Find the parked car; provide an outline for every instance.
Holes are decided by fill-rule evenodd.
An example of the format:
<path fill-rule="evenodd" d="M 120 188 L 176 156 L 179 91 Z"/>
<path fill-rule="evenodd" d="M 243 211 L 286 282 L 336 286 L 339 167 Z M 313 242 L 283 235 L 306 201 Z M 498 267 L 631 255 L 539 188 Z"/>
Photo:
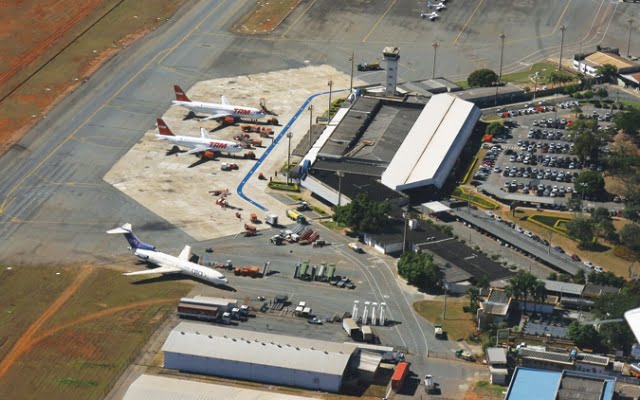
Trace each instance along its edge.
<path fill-rule="evenodd" d="M 581 258 L 576 254 L 572 254 L 571 258 L 573 261 L 580 262 L 581 260 Z"/>

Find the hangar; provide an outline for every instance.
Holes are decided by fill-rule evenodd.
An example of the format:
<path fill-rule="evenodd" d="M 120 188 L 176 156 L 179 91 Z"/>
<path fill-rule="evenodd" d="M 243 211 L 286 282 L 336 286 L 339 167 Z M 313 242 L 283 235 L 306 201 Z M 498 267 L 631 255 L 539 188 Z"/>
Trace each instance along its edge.
<path fill-rule="evenodd" d="M 210 383 L 206 383 L 168 377 L 143 374 L 134 381 L 129 387 L 122 400 L 146 400 L 150 399 L 159 400 L 305 400 L 311 398 L 290 395 L 274 391 L 269 392 L 243 388 L 235 386 L 227 386 Z"/>
<path fill-rule="evenodd" d="M 301 184 L 315 195 L 334 205 L 348 203 L 356 194 L 364 193 L 370 200 L 390 200 L 394 205 L 399 206 L 431 196 L 439 190 L 450 175 L 465 145 L 473 132 L 482 113 L 474 104 L 449 93 L 432 95 L 426 104 L 408 102 L 370 96 L 355 97 L 349 105 L 340 109 L 301 161 L 310 165 L 308 174 Z"/>
<path fill-rule="evenodd" d="M 230 378 L 333 392 L 340 391 L 345 373 L 350 362 L 356 363 L 357 348 L 350 344 L 341 344 L 304 338 L 285 336 L 233 329 L 219 326 L 190 322 L 182 322 L 172 330 L 163 346 L 165 368 L 175 369 L 188 372 L 220 376 Z"/>

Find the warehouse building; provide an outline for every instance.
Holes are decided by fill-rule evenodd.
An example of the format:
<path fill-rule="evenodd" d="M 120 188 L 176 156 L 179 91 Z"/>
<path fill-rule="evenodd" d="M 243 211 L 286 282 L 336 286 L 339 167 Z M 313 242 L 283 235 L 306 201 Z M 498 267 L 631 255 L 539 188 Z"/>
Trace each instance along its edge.
<path fill-rule="evenodd" d="M 616 378 L 611 376 L 572 371 L 550 371 L 521 367 L 517 367 L 514 373 L 506 395 L 505 400 L 612 400 L 614 397 Z"/>
<path fill-rule="evenodd" d="M 227 386 L 216 384 L 151 375 L 140 375 L 129 387 L 122 400 L 146 400 L 150 399 L 157 400 L 306 400 L 311 398 L 284 394 L 274 390 L 270 391 L 262 391 L 242 388 L 235 386 Z"/>
<path fill-rule="evenodd" d="M 175 369 L 188 372 L 220 376 L 230 378 L 332 392 L 340 391 L 343 379 L 350 365 L 358 368 L 357 349 L 354 345 L 333 343 L 305 338 L 285 336 L 247 331 L 191 322 L 181 322 L 170 334 L 163 346 L 165 368 Z"/>

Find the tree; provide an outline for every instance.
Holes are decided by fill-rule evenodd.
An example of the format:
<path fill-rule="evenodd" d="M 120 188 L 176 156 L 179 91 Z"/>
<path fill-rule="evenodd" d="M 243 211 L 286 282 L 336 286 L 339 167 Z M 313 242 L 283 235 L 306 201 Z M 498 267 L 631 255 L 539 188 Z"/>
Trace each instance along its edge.
<path fill-rule="evenodd" d="M 582 206 L 581 198 L 578 196 L 573 196 L 568 199 L 566 206 L 570 211 L 580 211 Z"/>
<path fill-rule="evenodd" d="M 477 287 L 485 289 L 490 287 L 490 281 L 487 275 L 485 274 L 478 280 Z"/>
<path fill-rule="evenodd" d="M 631 223 L 624 226 L 620 231 L 620 239 L 625 246 L 636 252 L 640 252 L 640 225 L 635 223 Z"/>
<path fill-rule="evenodd" d="M 576 179 L 575 186 L 575 190 L 578 194 L 582 195 L 591 196 L 597 196 L 602 195 L 605 191 L 605 183 L 601 173 L 596 171 L 587 170 L 580 173 Z"/>
<path fill-rule="evenodd" d="M 604 88 L 598 88 L 595 93 L 597 97 L 604 98 L 608 97 L 608 91 Z"/>
<path fill-rule="evenodd" d="M 492 122 L 487 126 L 486 133 L 490 135 L 495 136 L 499 135 L 503 132 L 504 128 L 504 127 L 501 123 L 497 122 Z"/>
<path fill-rule="evenodd" d="M 611 81 L 615 76 L 618 72 L 618 70 L 616 66 L 609 64 L 603 64 L 605 65 L 598 66 L 596 69 L 596 76 L 601 77 L 607 81 Z"/>
<path fill-rule="evenodd" d="M 591 246 L 593 242 L 594 236 L 594 226 L 593 222 L 587 219 L 581 218 L 576 218 L 566 224 L 568 234 L 573 238 L 578 240 L 580 247 L 587 248 Z"/>
<path fill-rule="evenodd" d="M 575 136 L 574 147 L 574 152 L 580 159 L 583 163 L 587 159 L 597 159 L 598 155 L 598 150 L 599 144 L 595 135 L 593 132 L 586 130 L 577 132 Z"/>
<path fill-rule="evenodd" d="M 514 276 L 509 279 L 509 284 L 505 289 L 506 294 L 511 297 L 517 302 L 524 300 L 524 309 L 526 312 L 527 298 L 534 297 L 538 279 L 527 271 L 519 270 Z"/>
<path fill-rule="evenodd" d="M 569 326 L 567 330 L 567 336 L 574 341 L 577 346 L 582 348 L 599 349 L 601 346 L 601 341 L 597 331 L 592 325 L 583 325 L 576 321 L 573 321 Z"/>
<path fill-rule="evenodd" d="M 468 77 L 467 81 L 470 87 L 490 87 L 494 85 L 498 80 L 497 74 L 493 71 L 489 69 L 480 69 L 472 72 Z"/>
<path fill-rule="evenodd" d="M 586 283 L 586 279 L 585 272 L 583 269 L 579 269 L 575 275 L 573 277 L 573 282 L 577 284 L 584 284 Z"/>
<path fill-rule="evenodd" d="M 535 303 L 534 312 L 538 311 L 537 310 L 537 304 L 543 302 L 546 298 L 546 290 L 545 285 L 541 280 L 536 279 L 532 284 L 530 289 L 530 293 Z"/>
<path fill-rule="evenodd" d="M 553 281 L 557 281 L 558 279 L 558 274 L 556 272 L 552 272 L 548 274 L 547 280 Z"/>
<path fill-rule="evenodd" d="M 357 230 L 368 232 L 378 232 L 384 229 L 389 224 L 389 219 L 387 216 L 391 209 L 389 202 L 385 200 L 381 202 L 368 199 L 364 193 L 360 193 L 351 203 L 343 206 L 337 206 L 333 218 L 335 221 L 341 223 Z"/>
<path fill-rule="evenodd" d="M 479 307 L 479 290 L 473 287 L 468 290 L 467 294 L 469 298 L 469 311 L 473 314 L 475 315 Z"/>
<path fill-rule="evenodd" d="M 615 236 L 616 231 L 612 221 L 611 216 L 609 212 L 606 208 L 602 207 L 598 207 L 593 211 L 592 215 L 592 219 L 594 226 L 596 234 L 608 240 L 613 239 L 616 235 Z"/>
<path fill-rule="evenodd" d="M 431 291 L 438 290 L 441 286 L 441 282 L 442 274 L 438 266 L 434 263 L 432 255 L 428 253 L 405 252 L 400 258 L 398 262 L 398 273 L 408 281 L 408 283 L 426 291 Z"/>
<path fill-rule="evenodd" d="M 621 130 L 625 133 L 633 137 L 637 140 L 638 132 L 640 128 L 640 110 L 634 109 L 630 109 L 630 110 L 623 112 L 616 113 L 613 117 L 613 122 L 616 129 Z"/>

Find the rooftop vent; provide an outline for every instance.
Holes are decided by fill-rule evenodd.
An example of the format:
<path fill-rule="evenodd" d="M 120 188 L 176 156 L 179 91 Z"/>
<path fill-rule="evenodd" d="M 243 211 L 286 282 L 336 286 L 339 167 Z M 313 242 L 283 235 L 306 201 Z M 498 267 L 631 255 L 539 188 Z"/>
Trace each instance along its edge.
<path fill-rule="evenodd" d="M 186 333 L 183 331 L 179 332 L 183 335 Z"/>

